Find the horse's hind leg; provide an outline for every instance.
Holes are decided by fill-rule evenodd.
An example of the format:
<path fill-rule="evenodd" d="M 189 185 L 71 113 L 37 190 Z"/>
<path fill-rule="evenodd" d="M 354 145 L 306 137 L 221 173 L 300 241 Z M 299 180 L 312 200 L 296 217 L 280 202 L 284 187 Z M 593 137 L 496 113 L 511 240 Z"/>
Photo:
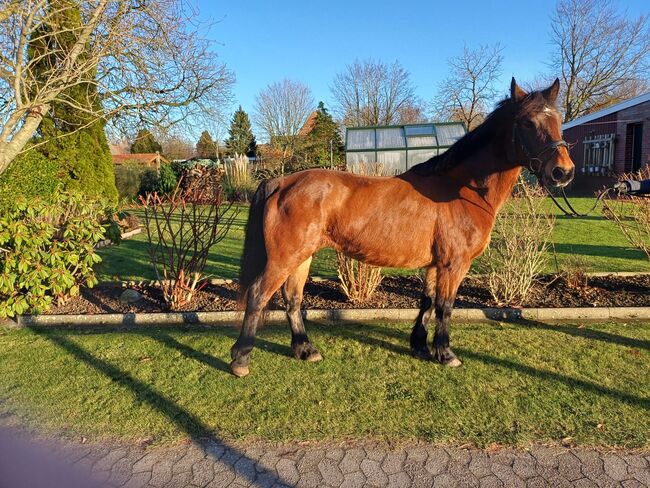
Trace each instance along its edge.
<path fill-rule="evenodd" d="M 245 314 L 239 337 L 231 349 L 231 370 L 235 376 L 242 377 L 249 374 L 250 355 L 254 345 L 257 328 L 262 324 L 264 316 L 264 310 L 269 300 L 287 278 L 287 274 L 281 269 L 268 265 L 262 276 L 255 281 L 248 290 Z"/>
<path fill-rule="evenodd" d="M 321 360 L 322 356 L 309 340 L 304 325 L 301 313 L 301 304 L 303 296 L 304 285 L 307 279 L 312 258 L 310 257 L 299 266 L 294 273 L 289 276 L 282 289 L 282 293 L 286 304 L 286 312 L 292 335 L 291 347 L 295 358 L 313 362 Z"/>
<path fill-rule="evenodd" d="M 428 328 L 428 323 L 434 308 L 435 291 L 436 283 L 436 267 L 425 268 L 423 294 L 421 300 L 420 310 L 410 337 L 410 344 L 412 355 L 417 358 L 427 360 L 432 360 L 433 356 L 430 351 L 427 344 Z"/>

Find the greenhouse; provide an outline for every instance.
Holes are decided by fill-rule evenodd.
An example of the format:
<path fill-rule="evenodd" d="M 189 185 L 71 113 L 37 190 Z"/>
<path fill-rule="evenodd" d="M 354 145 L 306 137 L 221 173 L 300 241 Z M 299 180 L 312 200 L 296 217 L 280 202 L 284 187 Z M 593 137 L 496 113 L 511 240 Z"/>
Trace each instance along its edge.
<path fill-rule="evenodd" d="M 359 163 L 380 163 L 383 167 L 383 172 L 387 174 L 395 174 L 403 172 L 415 165 L 425 161 L 434 156 L 442 153 L 466 133 L 463 123 L 457 122 L 431 123 L 391 126 L 363 127 L 346 128 L 346 165 L 352 171 Z"/>

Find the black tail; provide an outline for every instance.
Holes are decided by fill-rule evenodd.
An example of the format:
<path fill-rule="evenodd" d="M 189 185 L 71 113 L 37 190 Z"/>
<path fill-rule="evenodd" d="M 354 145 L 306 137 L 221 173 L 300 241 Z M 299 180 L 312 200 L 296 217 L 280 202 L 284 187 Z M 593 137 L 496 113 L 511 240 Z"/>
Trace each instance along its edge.
<path fill-rule="evenodd" d="M 256 191 L 251 202 L 245 234 L 244 248 L 241 260 L 239 283 L 240 287 L 239 302 L 245 305 L 249 288 L 263 272 L 267 262 L 267 255 L 264 238 L 263 220 L 264 218 L 264 210 L 267 199 L 277 190 L 279 183 L 276 179 L 261 182 Z"/>

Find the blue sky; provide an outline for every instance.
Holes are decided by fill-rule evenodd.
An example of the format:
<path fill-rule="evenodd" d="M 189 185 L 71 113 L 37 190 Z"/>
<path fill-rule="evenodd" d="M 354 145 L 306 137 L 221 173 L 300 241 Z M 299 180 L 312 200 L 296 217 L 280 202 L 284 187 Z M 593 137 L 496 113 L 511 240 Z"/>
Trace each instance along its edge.
<path fill-rule="evenodd" d="M 419 96 L 427 102 L 434 96 L 437 85 L 447 74 L 446 59 L 460 53 L 465 43 L 469 46 L 499 43 L 503 46 L 504 63 L 501 83 L 505 96 L 512 75 L 523 82 L 533 80 L 538 74 L 547 73 L 550 54 L 550 18 L 555 5 L 555 1 L 431 1 L 413 0 L 405 1 L 331 0 L 326 2 L 238 0 L 219 2 L 212 0 L 196 0 L 202 18 L 213 22 L 208 36 L 215 41 L 214 50 L 236 75 L 235 106 L 241 104 L 249 114 L 253 110 L 255 95 L 269 83 L 286 78 L 301 80 L 311 88 L 315 101 L 322 100 L 331 105 L 330 84 L 335 74 L 357 58 L 362 59 L 369 57 L 387 62 L 398 60 L 410 72 Z M 629 15 L 636 16 L 649 10 L 645 2 L 632 0 L 618 4 L 622 10 L 627 9 Z"/>

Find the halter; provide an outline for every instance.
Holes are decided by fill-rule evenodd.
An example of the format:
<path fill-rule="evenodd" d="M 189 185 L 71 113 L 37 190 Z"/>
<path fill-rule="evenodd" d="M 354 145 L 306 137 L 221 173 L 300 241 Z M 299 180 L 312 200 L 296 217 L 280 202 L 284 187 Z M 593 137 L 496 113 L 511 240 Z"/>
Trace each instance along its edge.
<path fill-rule="evenodd" d="M 550 157 L 547 159 L 541 159 L 543 155 L 550 151 L 555 152 L 560 147 L 564 147 L 568 150 L 570 145 L 565 141 L 563 139 L 551 141 L 546 144 L 533 156 L 531 156 L 531 152 L 528 147 L 525 140 L 519 133 L 518 126 L 518 122 L 515 121 L 513 128 L 513 144 L 516 144 L 516 139 L 519 138 L 520 145 L 528 161 L 527 168 L 541 180 L 542 171 L 546 165 L 550 161 Z M 536 169 L 533 165 L 534 160 L 540 163 Z"/>

